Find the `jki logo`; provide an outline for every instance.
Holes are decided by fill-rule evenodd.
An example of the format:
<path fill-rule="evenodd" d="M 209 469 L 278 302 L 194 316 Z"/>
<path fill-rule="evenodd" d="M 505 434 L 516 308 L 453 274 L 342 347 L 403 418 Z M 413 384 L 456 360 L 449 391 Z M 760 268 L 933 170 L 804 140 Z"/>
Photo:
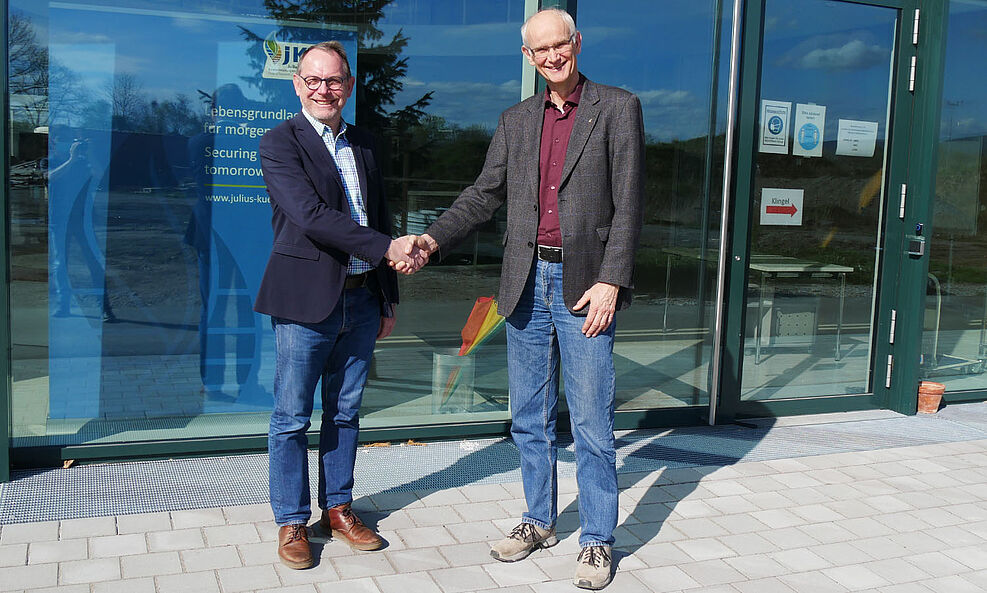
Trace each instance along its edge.
<path fill-rule="evenodd" d="M 283 42 L 279 42 L 272 39 L 266 39 L 264 43 L 264 48 L 265 52 L 272 64 L 281 66 L 296 65 L 301 55 L 311 44 L 303 44 Z"/>

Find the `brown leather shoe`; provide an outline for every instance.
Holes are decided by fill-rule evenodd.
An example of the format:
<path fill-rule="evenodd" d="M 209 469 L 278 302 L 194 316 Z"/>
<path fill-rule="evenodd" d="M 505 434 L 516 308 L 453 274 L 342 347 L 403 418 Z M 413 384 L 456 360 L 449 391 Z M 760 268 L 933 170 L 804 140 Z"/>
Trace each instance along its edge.
<path fill-rule="evenodd" d="M 282 563 L 293 569 L 304 569 L 313 566 L 314 562 L 309 545 L 307 532 L 304 524 L 280 526 L 278 534 L 278 554 Z"/>
<path fill-rule="evenodd" d="M 383 540 L 375 533 L 364 525 L 360 519 L 352 511 L 350 503 L 346 503 L 323 511 L 319 525 L 327 532 L 331 532 L 332 536 L 342 540 L 355 549 L 368 551 L 380 549 L 383 545 Z"/>

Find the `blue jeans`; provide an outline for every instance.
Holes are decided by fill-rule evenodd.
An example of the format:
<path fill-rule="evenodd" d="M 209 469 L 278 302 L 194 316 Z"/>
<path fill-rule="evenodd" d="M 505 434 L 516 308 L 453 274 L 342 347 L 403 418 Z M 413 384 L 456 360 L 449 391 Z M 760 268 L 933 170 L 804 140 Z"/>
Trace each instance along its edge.
<path fill-rule="evenodd" d="M 270 500 L 278 526 L 307 523 L 311 517 L 311 501 L 307 455 L 308 439 L 306 433 L 310 426 L 316 385 L 322 377 L 322 419 L 319 442 L 319 467 L 318 505 L 324 509 L 352 501 L 353 474 L 359 427 L 359 410 L 380 322 L 380 306 L 377 298 L 365 288 L 344 290 L 339 302 L 327 319 L 318 323 L 303 323 L 272 317 L 276 346 L 276 365 L 274 383 L 274 405 L 269 428 Z"/>
<path fill-rule="evenodd" d="M 513 438 L 520 454 L 523 487 L 528 510 L 521 519 L 544 529 L 554 526 L 557 516 L 556 433 L 560 361 L 576 454 L 579 512 L 581 529 L 579 546 L 613 545 L 618 509 L 618 498 L 614 436 L 615 374 L 612 355 L 614 324 L 595 338 L 587 338 L 580 331 L 585 319 L 568 312 L 563 297 L 561 264 L 537 260 L 516 308 L 507 321 L 508 364 Z"/>

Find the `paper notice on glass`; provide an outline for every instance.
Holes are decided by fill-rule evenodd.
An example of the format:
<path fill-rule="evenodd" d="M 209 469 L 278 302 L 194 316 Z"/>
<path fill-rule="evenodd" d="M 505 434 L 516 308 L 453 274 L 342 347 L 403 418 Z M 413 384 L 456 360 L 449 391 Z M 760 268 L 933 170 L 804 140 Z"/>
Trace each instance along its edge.
<path fill-rule="evenodd" d="M 878 128 L 878 122 L 848 120 L 840 119 L 838 126 L 838 139 L 836 153 L 838 155 L 865 157 L 872 157 L 875 151 Z"/>
<path fill-rule="evenodd" d="M 767 153 L 788 154 L 790 113 L 792 102 L 786 102 L 767 100 L 762 100 L 761 115 L 761 130 L 759 144 L 759 151 Z"/>
<path fill-rule="evenodd" d="M 821 157 L 824 138 L 825 119 L 826 107 L 818 105 L 797 104 L 795 110 L 794 137 L 792 155 L 808 157 Z"/>

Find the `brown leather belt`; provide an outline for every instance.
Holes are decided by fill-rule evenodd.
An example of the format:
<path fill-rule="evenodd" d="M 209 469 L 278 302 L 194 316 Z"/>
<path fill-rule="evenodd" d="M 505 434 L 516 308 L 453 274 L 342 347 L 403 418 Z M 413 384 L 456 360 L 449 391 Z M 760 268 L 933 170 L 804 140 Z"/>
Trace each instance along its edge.
<path fill-rule="evenodd" d="M 539 245 L 537 247 L 538 259 L 552 263 L 562 263 L 562 247 L 554 247 Z"/>
<path fill-rule="evenodd" d="M 364 271 L 364 273 L 356 275 L 347 276 L 344 283 L 344 287 L 346 290 L 360 288 L 366 285 L 368 273 Z"/>

